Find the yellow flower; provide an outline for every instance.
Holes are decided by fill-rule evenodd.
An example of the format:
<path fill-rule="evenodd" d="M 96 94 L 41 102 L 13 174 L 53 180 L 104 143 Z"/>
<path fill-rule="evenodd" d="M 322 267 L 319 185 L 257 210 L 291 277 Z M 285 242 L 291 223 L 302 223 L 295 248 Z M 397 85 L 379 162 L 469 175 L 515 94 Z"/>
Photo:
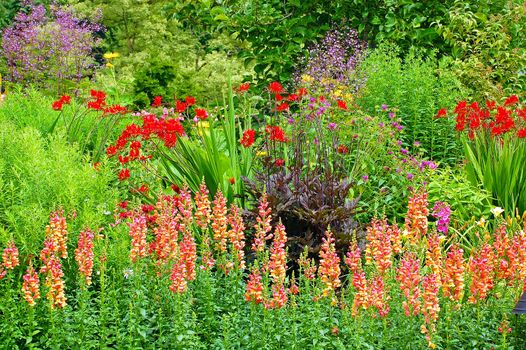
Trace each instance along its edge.
<path fill-rule="evenodd" d="M 486 218 L 482 217 L 481 218 L 477 223 L 478 226 L 480 227 L 484 227 L 485 225 L 485 219 Z"/>
<path fill-rule="evenodd" d="M 120 54 L 116 52 L 113 52 L 109 53 L 105 53 L 103 56 L 104 58 L 108 60 L 112 59 L 117 58 L 121 55 Z"/>
<path fill-rule="evenodd" d="M 267 154 L 267 152 L 265 151 L 258 151 L 256 154 L 256 156 L 260 157 L 262 156 L 266 156 Z"/>
<path fill-rule="evenodd" d="M 302 82 L 307 83 L 313 82 L 314 78 L 307 74 L 306 74 L 302 76 Z"/>
<path fill-rule="evenodd" d="M 341 89 L 338 89 L 333 92 L 333 93 L 335 97 L 341 97 L 343 93 Z"/>
<path fill-rule="evenodd" d="M 198 123 L 198 127 L 203 128 L 209 128 L 209 126 L 210 126 L 208 121 L 199 121 Z"/>
<path fill-rule="evenodd" d="M 110 68 L 114 67 L 114 65 L 108 62 L 107 64 L 106 62 L 106 67 Z"/>

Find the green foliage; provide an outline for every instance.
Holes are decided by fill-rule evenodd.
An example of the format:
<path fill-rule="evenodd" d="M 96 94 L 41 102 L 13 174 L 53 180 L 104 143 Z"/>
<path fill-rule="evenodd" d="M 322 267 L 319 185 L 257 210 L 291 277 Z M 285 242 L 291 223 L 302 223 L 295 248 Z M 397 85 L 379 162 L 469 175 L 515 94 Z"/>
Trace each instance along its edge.
<path fill-rule="evenodd" d="M 357 101 L 358 105 L 369 113 L 373 113 L 383 104 L 395 109 L 396 115 L 402 119 L 405 134 L 403 140 L 408 147 L 413 149 L 416 141 L 420 143 L 419 149 L 424 150 L 425 155 L 441 162 L 453 163 L 459 160 L 461 153 L 458 140 L 455 136 L 453 121 L 446 119 L 439 119 L 435 118 L 439 109 L 443 107 L 452 107 L 458 99 L 463 96 L 464 90 L 454 75 L 447 66 L 438 61 L 434 55 L 424 56 L 421 52 L 413 51 L 402 60 L 399 56 L 399 50 L 389 46 L 383 46 L 372 51 L 360 67 L 361 73 L 366 79 L 366 85 L 359 94 Z"/>
<path fill-rule="evenodd" d="M 78 215 L 74 225 L 77 229 L 89 224 L 95 227 L 105 221 L 115 204 L 117 194 L 108 188 L 110 181 L 107 170 L 96 172 L 91 164 L 85 161 L 77 148 L 67 143 L 63 135 L 57 134 L 46 139 L 35 129 L 31 127 L 20 128 L 9 122 L 1 121 L 0 136 L 0 173 L 0 205 L 1 241 L 5 242 L 10 236 L 14 236 L 16 241 L 23 242 L 24 248 L 34 252 L 43 240 L 44 228 L 48 221 L 51 212 L 62 207 L 68 214 L 76 211 Z"/>
<path fill-rule="evenodd" d="M 526 64 L 526 7 L 523 1 L 487 1 L 483 0 L 468 2 L 456 0 L 451 8 L 443 22 L 438 22 L 437 27 L 445 42 L 452 47 L 451 54 L 454 59 L 454 70 L 463 84 L 471 89 L 473 99 L 477 100 L 498 98 L 504 95 L 526 90 L 526 75 L 524 71 Z"/>

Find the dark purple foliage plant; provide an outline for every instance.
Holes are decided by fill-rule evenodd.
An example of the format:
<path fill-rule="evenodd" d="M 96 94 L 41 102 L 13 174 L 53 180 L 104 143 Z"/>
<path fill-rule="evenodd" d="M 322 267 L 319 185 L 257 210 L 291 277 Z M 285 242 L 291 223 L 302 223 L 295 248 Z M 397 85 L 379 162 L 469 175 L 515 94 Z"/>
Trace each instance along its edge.
<path fill-rule="evenodd" d="M 59 94 L 63 93 L 72 84 L 78 84 L 83 78 L 93 76 L 96 67 L 93 55 L 93 49 L 100 45 L 101 39 L 95 35 L 104 29 L 97 21 L 100 17 L 100 13 L 89 19 L 80 19 L 69 9 L 54 5 L 48 10 L 42 5 L 29 4 L 17 14 L 12 25 L 6 28 L 2 34 L 2 52 L 8 65 L 8 74 L 7 79 L 13 82 L 25 84 L 35 84 L 49 89 Z"/>

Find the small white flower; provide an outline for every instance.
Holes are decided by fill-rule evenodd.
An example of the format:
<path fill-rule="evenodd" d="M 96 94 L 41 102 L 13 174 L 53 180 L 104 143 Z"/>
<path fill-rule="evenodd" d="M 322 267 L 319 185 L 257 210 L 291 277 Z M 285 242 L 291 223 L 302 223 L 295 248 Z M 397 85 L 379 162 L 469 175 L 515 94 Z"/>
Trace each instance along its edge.
<path fill-rule="evenodd" d="M 127 279 L 132 276 L 133 276 L 133 270 L 131 269 L 125 269 L 123 272 L 124 278 Z"/>
<path fill-rule="evenodd" d="M 501 207 L 496 207 L 491 210 L 491 213 L 496 217 L 500 216 L 504 211 Z"/>

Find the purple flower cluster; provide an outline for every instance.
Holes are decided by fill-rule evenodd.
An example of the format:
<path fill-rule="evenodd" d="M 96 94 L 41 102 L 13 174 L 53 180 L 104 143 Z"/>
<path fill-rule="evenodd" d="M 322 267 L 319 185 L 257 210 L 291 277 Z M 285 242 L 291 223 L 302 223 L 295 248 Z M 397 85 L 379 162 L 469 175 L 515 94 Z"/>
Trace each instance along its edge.
<path fill-rule="evenodd" d="M 2 53 L 6 59 L 9 70 L 9 80 L 16 82 L 29 83 L 43 83 L 51 81 L 57 84 L 59 94 L 62 81 L 69 80 L 77 82 L 84 77 L 92 75 L 94 71 L 93 48 L 99 45 L 100 40 L 95 37 L 94 33 L 102 31 L 103 27 L 96 22 L 100 17 L 96 16 L 91 20 L 77 18 L 70 10 L 56 6 L 52 6 L 49 15 L 43 5 L 29 5 L 28 9 L 22 11 L 17 14 L 12 25 L 4 30 L 2 34 Z"/>
<path fill-rule="evenodd" d="M 347 87 L 354 88 L 356 92 L 364 82 L 357 80 L 354 73 L 357 65 L 361 60 L 368 46 L 358 38 L 358 34 L 355 30 L 348 28 L 335 28 L 326 33 L 324 38 L 310 49 L 305 63 L 305 67 L 301 72 L 297 72 L 296 77 L 297 82 L 301 83 L 302 76 L 307 75 L 313 79 L 314 84 L 320 84 L 321 88 L 328 92 L 333 90 L 336 85 L 343 85 Z"/>
<path fill-rule="evenodd" d="M 449 228 L 451 209 L 445 202 L 437 201 L 433 207 L 432 216 L 437 219 L 437 231 L 447 235 L 448 229 Z"/>

